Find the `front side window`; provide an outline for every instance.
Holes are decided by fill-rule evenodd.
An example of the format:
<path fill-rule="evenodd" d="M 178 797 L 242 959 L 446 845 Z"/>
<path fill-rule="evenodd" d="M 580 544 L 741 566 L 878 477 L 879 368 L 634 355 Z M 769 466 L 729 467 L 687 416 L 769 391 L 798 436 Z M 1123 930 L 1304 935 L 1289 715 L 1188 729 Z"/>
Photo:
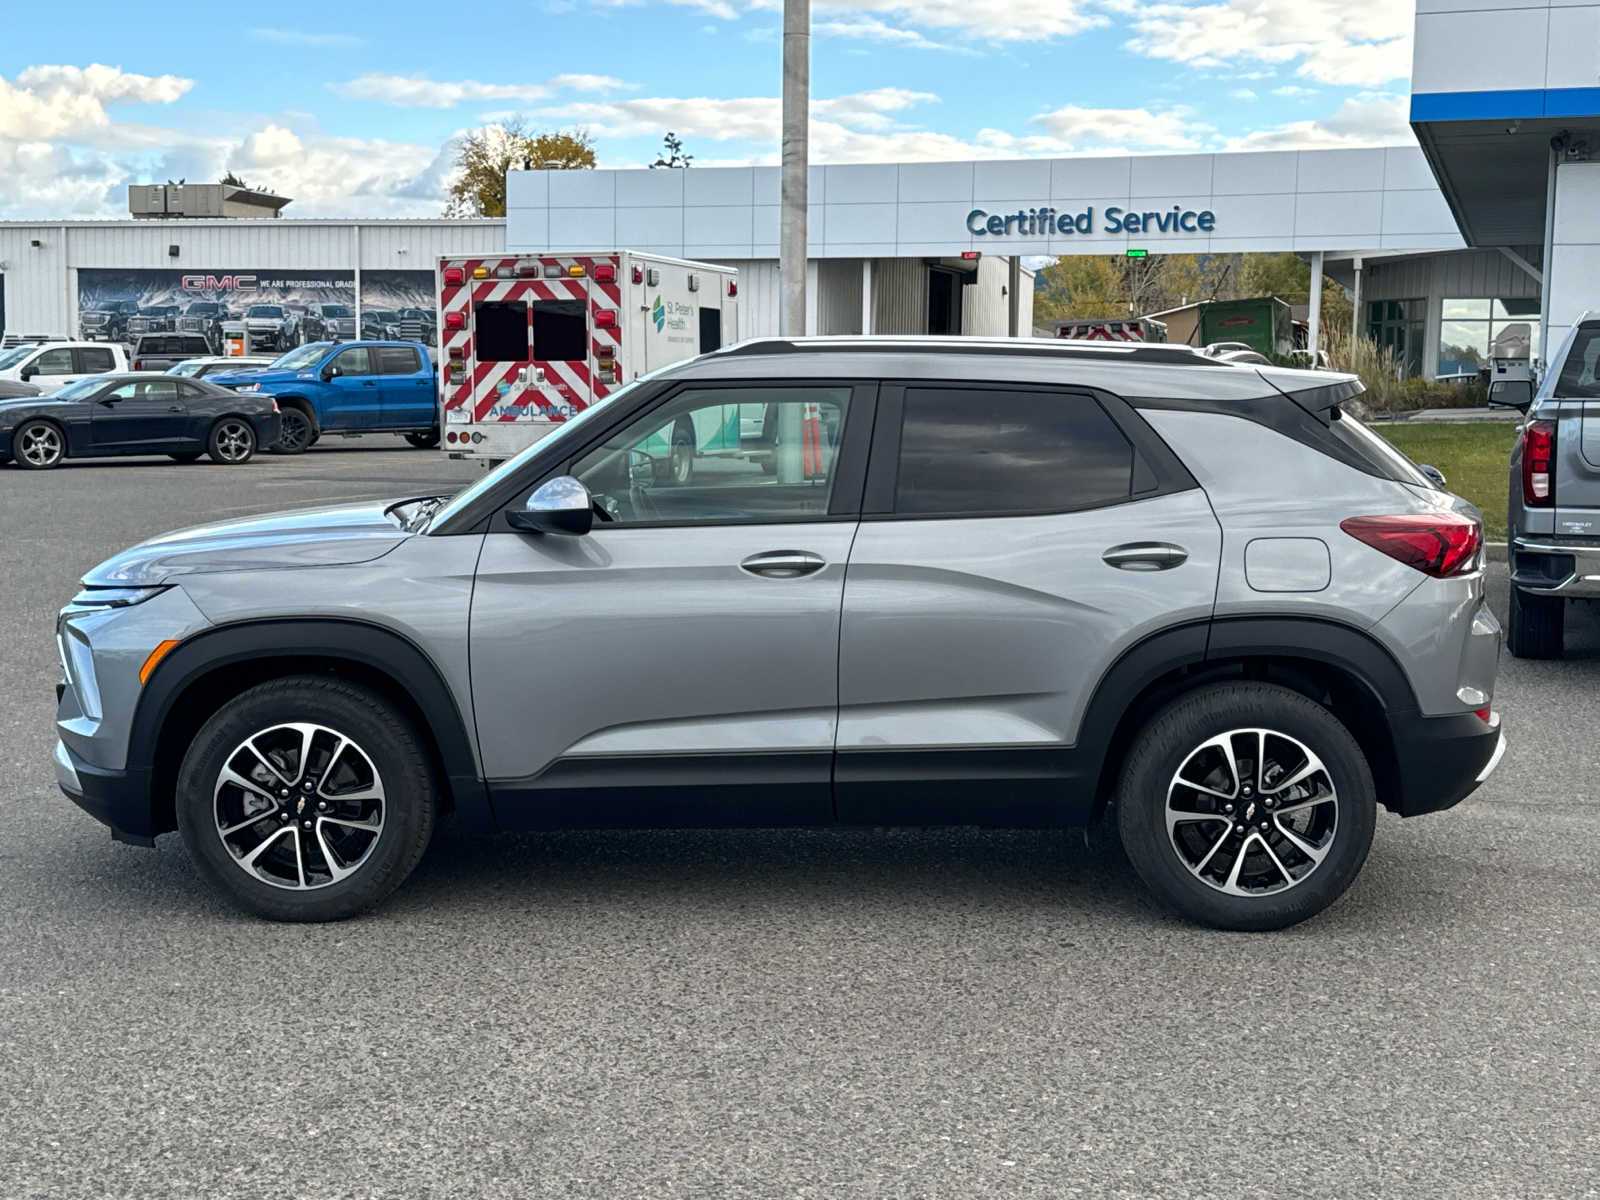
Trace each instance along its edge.
<path fill-rule="evenodd" d="M 632 422 L 574 464 L 572 470 L 614 522 L 718 523 L 731 521 L 824 519 L 828 511 L 837 455 L 851 392 L 849 387 L 778 387 L 755 386 L 688 390 Z"/>
<path fill-rule="evenodd" d="M 48 376 L 73 374 L 73 362 L 71 349 L 63 348 L 49 350 L 39 355 L 33 364 L 39 374 Z"/>
<path fill-rule="evenodd" d="M 331 364 L 340 374 L 348 376 L 364 376 L 372 373 L 370 367 L 368 349 L 364 347 L 355 347 L 341 352 L 332 359 Z"/>
<path fill-rule="evenodd" d="M 898 514 L 932 516 L 1014 515 L 1068 511 L 1122 501 L 1131 495 L 1133 447 L 1098 403 L 1087 395 L 1064 393 L 953 387 L 906 389 L 894 507 Z"/>

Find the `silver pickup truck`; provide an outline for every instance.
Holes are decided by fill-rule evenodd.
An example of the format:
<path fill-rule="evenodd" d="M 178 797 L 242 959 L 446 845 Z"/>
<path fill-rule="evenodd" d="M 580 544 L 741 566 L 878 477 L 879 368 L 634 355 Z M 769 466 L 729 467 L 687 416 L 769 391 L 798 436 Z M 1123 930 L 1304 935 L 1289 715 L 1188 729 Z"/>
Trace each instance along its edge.
<path fill-rule="evenodd" d="M 1558 658 L 1563 652 L 1565 610 L 1568 600 L 1600 598 L 1600 312 L 1585 312 L 1551 358 L 1513 448 L 1509 471 L 1508 520 L 1512 583 L 1506 641 L 1511 653 L 1522 658 Z"/>

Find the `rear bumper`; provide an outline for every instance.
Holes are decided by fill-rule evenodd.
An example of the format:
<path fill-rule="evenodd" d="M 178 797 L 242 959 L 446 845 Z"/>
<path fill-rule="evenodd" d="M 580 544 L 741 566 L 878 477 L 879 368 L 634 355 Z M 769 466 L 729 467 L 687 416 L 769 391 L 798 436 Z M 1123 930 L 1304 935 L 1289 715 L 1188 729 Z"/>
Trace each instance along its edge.
<path fill-rule="evenodd" d="M 149 779 L 143 771 L 117 771 L 94 768 L 79 760 L 58 739 L 53 756 L 58 784 L 62 792 L 83 810 L 108 827 L 115 840 L 137 845 L 152 846 L 157 832 L 150 800 Z"/>
<path fill-rule="evenodd" d="M 1563 539 L 1546 536 L 1513 538 L 1511 546 L 1512 583 L 1525 593 L 1575 598 L 1600 598 L 1600 543 L 1589 539 Z"/>
<path fill-rule="evenodd" d="M 1399 774 L 1398 794 L 1390 805 L 1402 818 L 1440 811 L 1458 804 L 1486 781 L 1497 767 L 1506 744 L 1500 714 L 1492 711 L 1488 723 L 1471 713 L 1442 717 L 1412 716 L 1395 721 L 1392 726 Z"/>

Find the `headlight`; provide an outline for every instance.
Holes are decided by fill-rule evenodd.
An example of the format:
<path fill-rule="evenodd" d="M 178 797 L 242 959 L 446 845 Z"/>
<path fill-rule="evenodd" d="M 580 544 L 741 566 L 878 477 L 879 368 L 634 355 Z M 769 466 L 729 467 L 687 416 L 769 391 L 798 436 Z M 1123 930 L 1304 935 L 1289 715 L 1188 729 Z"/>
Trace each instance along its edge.
<path fill-rule="evenodd" d="M 72 599 L 68 608 L 76 612 L 128 607 L 142 603 L 167 590 L 167 585 L 138 587 L 87 587 Z"/>
<path fill-rule="evenodd" d="M 251 393 L 260 391 L 261 385 L 258 383 L 247 383 L 236 385 L 233 389 L 239 392 L 244 392 Z"/>

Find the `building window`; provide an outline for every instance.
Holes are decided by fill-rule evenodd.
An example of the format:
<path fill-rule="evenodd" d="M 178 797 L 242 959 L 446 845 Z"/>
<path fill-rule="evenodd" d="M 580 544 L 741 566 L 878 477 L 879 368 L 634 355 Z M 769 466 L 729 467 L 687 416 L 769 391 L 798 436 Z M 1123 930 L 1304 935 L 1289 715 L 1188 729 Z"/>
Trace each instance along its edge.
<path fill-rule="evenodd" d="M 1539 300 L 1531 298 L 1521 299 L 1444 299 L 1442 306 L 1437 371 L 1438 375 L 1475 374 L 1492 357 L 1537 358 L 1539 351 Z"/>
<path fill-rule="evenodd" d="M 1403 375 L 1408 377 L 1420 375 L 1422 371 L 1427 306 L 1426 299 L 1371 300 L 1367 306 L 1367 334 L 1379 347 L 1387 349 L 1394 355 Z"/>

